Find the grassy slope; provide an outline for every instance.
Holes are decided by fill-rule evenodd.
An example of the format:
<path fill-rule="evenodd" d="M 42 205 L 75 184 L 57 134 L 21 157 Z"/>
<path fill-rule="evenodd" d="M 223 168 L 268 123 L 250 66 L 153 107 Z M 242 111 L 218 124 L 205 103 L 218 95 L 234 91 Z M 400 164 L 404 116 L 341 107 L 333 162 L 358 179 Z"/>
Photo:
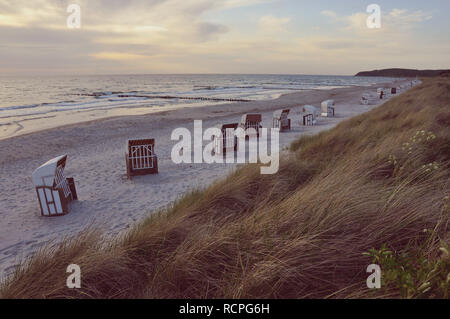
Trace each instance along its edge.
<path fill-rule="evenodd" d="M 88 231 L 59 247 L 45 249 L 18 270 L 0 287 L 0 296 L 4 298 L 69 297 L 131 298 L 138 297 L 163 298 L 278 298 L 435 297 L 447 297 L 450 266 L 446 247 L 450 239 L 448 229 L 449 214 L 450 130 L 450 79 L 427 79 L 423 84 L 364 115 L 345 121 L 335 128 L 315 136 L 302 138 L 291 146 L 291 154 L 282 160 L 280 171 L 276 176 L 260 176 L 257 166 L 248 166 L 205 190 L 189 194 L 166 211 L 153 215 L 122 238 L 105 242 L 98 233 Z M 383 289 L 375 291 L 366 289 L 366 268 L 375 258 L 383 270 Z M 67 264 L 80 264 L 82 271 L 82 290 L 65 289 Z M 374 248 L 368 256 L 363 254 Z"/>

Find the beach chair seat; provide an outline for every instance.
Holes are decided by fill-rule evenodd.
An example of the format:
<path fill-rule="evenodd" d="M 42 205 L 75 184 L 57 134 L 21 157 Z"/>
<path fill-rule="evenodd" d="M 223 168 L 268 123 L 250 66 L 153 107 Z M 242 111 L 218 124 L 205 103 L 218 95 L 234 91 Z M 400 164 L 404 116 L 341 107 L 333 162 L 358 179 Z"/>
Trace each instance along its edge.
<path fill-rule="evenodd" d="M 370 101 L 370 100 L 369 96 L 365 95 L 364 94 L 361 98 L 361 104 L 364 105 L 369 105 Z"/>
<path fill-rule="evenodd" d="M 33 172 L 32 176 L 32 180 L 36 190 L 40 206 L 41 215 L 47 217 L 59 216 L 66 215 L 69 211 L 69 203 L 78 199 L 74 178 L 66 178 L 64 174 L 64 169 L 66 165 L 67 155 L 63 155 L 55 158 L 42 165 Z"/>
<path fill-rule="evenodd" d="M 241 119 L 240 126 L 242 128 L 247 132 L 249 131 L 246 130 L 250 129 L 254 129 L 256 132 L 257 139 L 260 135 L 260 131 L 262 127 L 262 115 L 260 114 L 244 114 Z M 247 137 L 248 137 L 248 133 L 247 133 Z"/>
<path fill-rule="evenodd" d="M 278 110 L 274 112 L 273 117 L 273 128 L 278 128 L 281 132 L 292 129 L 291 128 L 291 119 L 288 118 L 290 111 L 290 109 L 285 109 L 281 110 Z"/>
<path fill-rule="evenodd" d="M 130 180 L 133 176 L 139 176 L 153 174 L 158 174 L 158 164 L 157 157 L 155 153 L 155 139 L 135 139 L 133 140 L 127 140 L 127 153 L 125 154 L 127 175 Z"/>
<path fill-rule="evenodd" d="M 237 151 L 238 144 L 238 140 L 235 135 L 235 131 L 238 127 L 240 123 L 233 123 L 229 124 L 224 124 L 218 126 L 222 133 L 222 137 L 220 138 L 214 137 L 214 152 L 217 154 L 225 154 L 230 151 Z"/>
<path fill-rule="evenodd" d="M 308 114 L 303 116 L 303 125 L 306 126 L 313 126 L 314 124 L 314 119 L 313 114 Z"/>

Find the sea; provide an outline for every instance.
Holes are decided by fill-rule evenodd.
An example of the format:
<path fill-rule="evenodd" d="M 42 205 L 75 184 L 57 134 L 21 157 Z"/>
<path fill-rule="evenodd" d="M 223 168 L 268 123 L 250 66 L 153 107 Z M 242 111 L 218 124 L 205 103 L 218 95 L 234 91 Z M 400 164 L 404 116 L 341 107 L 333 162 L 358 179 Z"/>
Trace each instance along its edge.
<path fill-rule="evenodd" d="M 87 76 L 44 76 L 0 77 L 0 138 L 15 135 L 23 129 L 25 123 L 31 120 L 45 119 L 46 127 L 58 126 L 60 115 L 78 113 L 77 121 L 83 121 L 83 114 L 101 110 L 103 114 L 120 115 L 130 115 L 148 113 L 158 110 L 244 101 L 253 101 L 275 99 L 286 93 L 307 90 L 323 90 L 355 86 L 367 86 L 377 83 L 394 81 L 394 78 L 370 77 L 302 75 L 213 75 L 109 75 Z M 91 120 L 93 116 L 85 116 L 86 120 Z"/>

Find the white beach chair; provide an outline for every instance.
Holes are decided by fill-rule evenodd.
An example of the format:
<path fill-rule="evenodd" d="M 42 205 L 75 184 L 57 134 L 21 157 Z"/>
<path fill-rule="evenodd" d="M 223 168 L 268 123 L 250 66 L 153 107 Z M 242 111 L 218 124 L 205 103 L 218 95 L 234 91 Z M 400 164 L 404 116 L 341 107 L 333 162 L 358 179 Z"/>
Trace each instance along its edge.
<path fill-rule="evenodd" d="M 300 112 L 302 117 L 302 122 L 304 126 L 312 126 L 317 124 L 317 119 L 319 114 L 319 110 L 315 107 L 311 105 L 305 105 L 299 109 L 302 111 Z"/>
<path fill-rule="evenodd" d="M 392 93 L 392 89 L 391 87 L 388 87 L 384 88 L 385 99 L 386 98 L 390 98 L 392 94 L 391 91 Z"/>
<path fill-rule="evenodd" d="M 32 180 L 36 190 L 41 210 L 41 215 L 46 217 L 61 216 L 67 214 L 69 211 L 69 203 L 74 200 L 77 200 L 77 195 L 74 180 L 73 178 L 66 178 L 64 175 L 64 170 L 66 163 L 67 155 L 63 155 L 55 158 L 47 162 L 35 170 L 32 174 Z"/>
<path fill-rule="evenodd" d="M 369 105 L 370 101 L 369 103 L 370 97 L 367 95 L 363 95 L 361 98 L 361 104 L 364 105 Z"/>
<path fill-rule="evenodd" d="M 379 94 L 377 93 L 367 92 L 369 93 L 365 93 L 362 95 L 361 102 L 362 105 L 367 105 L 376 104 L 379 99 Z"/>
<path fill-rule="evenodd" d="M 281 110 L 278 110 L 274 112 L 273 117 L 273 128 L 278 128 L 281 132 L 292 129 L 291 128 L 291 121 L 288 117 L 290 112 L 290 109 L 285 109 Z"/>
<path fill-rule="evenodd" d="M 326 100 L 321 103 L 321 107 L 322 111 L 321 116 L 324 117 L 334 117 L 335 115 L 335 101 L 333 100 Z"/>

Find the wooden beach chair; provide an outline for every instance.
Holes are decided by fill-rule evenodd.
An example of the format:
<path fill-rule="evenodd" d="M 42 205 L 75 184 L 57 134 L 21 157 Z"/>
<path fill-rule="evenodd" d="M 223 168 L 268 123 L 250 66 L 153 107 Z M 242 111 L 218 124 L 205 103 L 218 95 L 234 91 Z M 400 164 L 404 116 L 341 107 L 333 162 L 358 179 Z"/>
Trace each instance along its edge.
<path fill-rule="evenodd" d="M 158 173 L 158 164 L 157 157 L 155 153 L 155 139 L 138 139 L 134 140 L 127 140 L 127 153 L 125 154 L 127 173 L 128 178 L 130 179 L 134 176 L 139 176 Z"/>
<path fill-rule="evenodd" d="M 367 95 L 363 95 L 361 99 L 361 104 L 364 105 L 369 105 L 369 103 L 370 97 Z"/>
<path fill-rule="evenodd" d="M 237 138 L 235 135 L 235 131 L 239 125 L 238 123 L 233 123 L 231 124 L 224 124 L 218 126 L 222 133 L 222 138 L 217 138 L 215 135 L 214 140 L 215 144 L 214 150 L 216 154 L 225 154 L 230 151 L 237 151 Z"/>
<path fill-rule="evenodd" d="M 66 178 L 64 175 L 64 169 L 66 165 L 67 155 L 63 155 L 55 158 L 42 165 L 32 173 L 32 180 L 36 190 L 40 206 L 42 216 L 50 217 L 66 215 L 69 211 L 69 203 L 78 199 L 74 179 L 72 178 Z"/>
<path fill-rule="evenodd" d="M 303 125 L 306 126 L 312 126 L 317 124 L 317 119 L 319 112 L 317 108 L 311 105 L 304 105 L 301 109 L 301 114 L 303 121 Z"/>
<path fill-rule="evenodd" d="M 334 100 L 326 100 L 321 103 L 321 107 L 322 111 L 321 116 L 324 117 L 334 117 L 335 115 L 335 104 Z"/>
<path fill-rule="evenodd" d="M 290 109 L 284 109 L 282 110 L 278 110 L 274 112 L 273 117 L 273 128 L 278 128 L 281 132 L 292 129 L 291 128 L 291 121 L 288 117 L 289 113 L 290 113 Z"/>
<path fill-rule="evenodd" d="M 251 128 L 255 130 L 256 132 L 257 138 L 259 138 L 260 134 L 260 130 L 262 127 L 261 122 L 262 124 L 262 115 L 260 114 L 244 114 L 241 119 L 240 126 L 242 128 L 247 132 L 247 130 Z"/>
<path fill-rule="evenodd" d="M 391 97 L 391 93 L 392 89 L 391 87 L 386 87 L 388 88 L 384 88 L 384 96 L 385 98 L 389 98 Z"/>
<path fill-rule="evenodd" d="M 379 98 L 379 97 L 378 93 L 374 93 L 370 92 L 371 93 L 364 93 L 361 98 L 361 104 L 364 105 L 368 105 L 376 103 Z"/>

